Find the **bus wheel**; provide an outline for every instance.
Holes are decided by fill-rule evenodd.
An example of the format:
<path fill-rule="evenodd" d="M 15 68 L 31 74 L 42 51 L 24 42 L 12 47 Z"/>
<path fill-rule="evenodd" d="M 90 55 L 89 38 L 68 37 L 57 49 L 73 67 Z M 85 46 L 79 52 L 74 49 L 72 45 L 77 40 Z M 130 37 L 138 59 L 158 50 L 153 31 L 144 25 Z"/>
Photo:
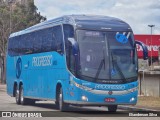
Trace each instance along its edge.
<path fill-rule="evenodd" d="M 20 102 L 23 106 L 24 105 L 28 103 L 28 99 L 26 98 L 24 98 L 23 91 L 23 85 L 21 85 L 20 88 Z"/>
<path fill-rule="evenodd" d="M 116 112 L 117 109 L 117 105 L 109 105 L 108 107 L 108 111 L 111 112 Z"/>
<path fill-rule="evenodd" d="M 20 104 L 20 96 L 18 87 L 16 85 L 15 90 L 15 99 L 17 104 Z"/>
<path fill-rule="evenodd" d="M 67 111 L 68 105 L 69 104 L 64 103 L 63 99 L 63 95 L 62 88 L 59 89 L 58 99 L 59 105 L 58 103 L 59 107 L 59 110 L 62 111 Z"/>

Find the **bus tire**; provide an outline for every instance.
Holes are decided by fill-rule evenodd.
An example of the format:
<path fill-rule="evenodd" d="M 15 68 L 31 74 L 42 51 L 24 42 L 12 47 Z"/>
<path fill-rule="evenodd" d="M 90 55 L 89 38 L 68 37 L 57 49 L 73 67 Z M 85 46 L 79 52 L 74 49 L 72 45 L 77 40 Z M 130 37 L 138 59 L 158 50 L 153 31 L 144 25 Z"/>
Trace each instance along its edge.
<path fill-rule="evenodd" d="M 108 107 L 108 111 L 111 112 L 116 112 L 117 110 L 117 105 L 109 105 Z"/>
<path fill-rule="evenodd" d="M 20 97 L 19 90 L 16 84 L 15 89 L 15 99 L 17 104 L 19 105 L 20 103 Z"/>
<path fill-rule="evenodd" d="M 58 101 L 59 109 L 61 112 L 69 110 L 68 109 L 68 104 L 64 103 L 63 96 L 63 92 L 62 88 L 60 88 L 58 94 Z"/>
<path fill-rule="evenodd" d="M 24 99 L 23 90 L 23 85 L 21 85 L 20 88 L 20 101 L 21 105 L 25 105 L 29 103 L 29 99 L 25 98 Z"/>

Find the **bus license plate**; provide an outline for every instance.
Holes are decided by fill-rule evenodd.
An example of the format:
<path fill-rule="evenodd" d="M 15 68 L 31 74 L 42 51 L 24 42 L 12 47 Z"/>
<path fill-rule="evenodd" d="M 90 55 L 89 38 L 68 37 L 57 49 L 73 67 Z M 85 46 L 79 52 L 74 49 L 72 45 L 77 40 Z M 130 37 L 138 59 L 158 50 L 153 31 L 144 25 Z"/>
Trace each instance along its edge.
<path fill-rule="evenodd" d="M 115 102 L 115 98 L 105 98 L 105 102 Z"/>

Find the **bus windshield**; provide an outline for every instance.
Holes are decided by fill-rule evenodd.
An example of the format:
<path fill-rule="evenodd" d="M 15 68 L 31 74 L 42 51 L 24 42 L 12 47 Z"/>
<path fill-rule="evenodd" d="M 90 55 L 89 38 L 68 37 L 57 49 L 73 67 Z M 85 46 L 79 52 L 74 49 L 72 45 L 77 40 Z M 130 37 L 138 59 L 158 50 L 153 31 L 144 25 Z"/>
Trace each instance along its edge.
<path fill-rule="evenodd" d="M 117 83 L 133 81 L 137 80 L 137 55 L 134 43 L 133 34 L 132 32 L 125 32 L 127 31 L 121 32 L 109 32 L 95 31 L 81 30 L 77 30 L 77 39 L 79 46 L 80 56 L 79 60 L 80 58 L 79 64 L 80 68 L 78 71 L 78 73 L 81 79 L 97 82 L 106 83 Z"/>

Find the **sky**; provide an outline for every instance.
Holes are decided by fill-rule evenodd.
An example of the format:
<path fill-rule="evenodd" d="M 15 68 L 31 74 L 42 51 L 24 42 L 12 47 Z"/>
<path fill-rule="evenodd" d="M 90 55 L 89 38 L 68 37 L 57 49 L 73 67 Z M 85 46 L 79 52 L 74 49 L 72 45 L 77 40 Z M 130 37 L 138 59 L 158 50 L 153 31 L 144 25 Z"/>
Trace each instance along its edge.
<path fill-rule="evenodd" d="M 133 30 L 134 34 L 151 34 L 151 28 L 147 26 L 150 25 L 156 25 L 153 29 L 153 34 L 160 34 L 160 0 L 35 0 L 35 5 L 37 6 L 38 10 L 41 14 L 42 15 L 47 17 L 47 20 L 51 19 L 65 15 L 77 14 L 102 15 L 114 17 L 118 18 L 125 21 L 126 22 L 130 25 Z"/>

